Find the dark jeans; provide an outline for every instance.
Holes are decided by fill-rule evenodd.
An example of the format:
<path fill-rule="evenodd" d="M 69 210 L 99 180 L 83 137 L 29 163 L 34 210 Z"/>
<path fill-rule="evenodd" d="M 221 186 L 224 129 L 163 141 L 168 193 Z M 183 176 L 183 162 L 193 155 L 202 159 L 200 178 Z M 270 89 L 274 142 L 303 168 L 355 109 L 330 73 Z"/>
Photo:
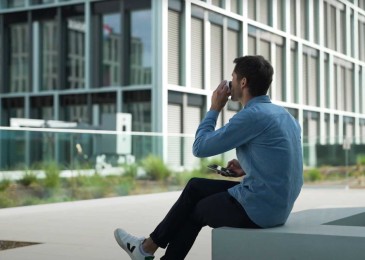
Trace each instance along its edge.
<path fill-rule="evenodd" d="M 250 228 L 259 228 L 247 215 L 244 209 L 226 190 L 238 184 L 238 182 L 219 180 L 215 180 L 196 178 L 192 178 L 187 184 L 179 198 L 162 221 L 150 235 L 151 239 L 161 248 L 167 248 L 165 254 L 161 259 L 170 259 L 175 260 L 184 259 L 188 253 L 202 227 L 207 226 L 214 228 L 226 226 L 227 227 Z"/>

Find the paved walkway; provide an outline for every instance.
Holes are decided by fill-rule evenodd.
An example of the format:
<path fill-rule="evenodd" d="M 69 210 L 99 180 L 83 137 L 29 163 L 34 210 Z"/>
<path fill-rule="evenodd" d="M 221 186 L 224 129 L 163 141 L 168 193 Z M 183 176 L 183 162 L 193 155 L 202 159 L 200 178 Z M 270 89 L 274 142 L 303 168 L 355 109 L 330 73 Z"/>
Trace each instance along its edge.
<path fill-rule="evenodd" d="M 84 260 L 128 259 L 127 255 L 120 249 L 114 240 L 113 231 L 116 227 L 122 227 L 138 236 L 147 236 L 159 222 L 179 196 L 180 192 L 169 192 L 165 193 L 122 197 L 54 204 L 4 209 L 0 209 L 0 240 L 24 241 L 42 243 L 36 245 L 0 251 L 0 260 L 34 259 L 41 260 L 62 260 L 67 259 Z M 365 190 L 356 190 L 341 188 L 307 188 L 302 191 L 293 211 L 325 207 L 365 207 Z M 204 228 L 186 259 L 195 260 L 211 259 L 211 228 Z M 163 254 L 163 250 L 157 250 L 157 258 Z"/>

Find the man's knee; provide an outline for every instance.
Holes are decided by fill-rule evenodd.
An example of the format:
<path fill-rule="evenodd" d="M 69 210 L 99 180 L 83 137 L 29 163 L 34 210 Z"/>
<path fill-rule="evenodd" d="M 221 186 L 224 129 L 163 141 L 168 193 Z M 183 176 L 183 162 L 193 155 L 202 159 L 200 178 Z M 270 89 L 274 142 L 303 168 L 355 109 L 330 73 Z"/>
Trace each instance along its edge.
<path fill-rule="evenodd" d="M 188 190 L 195 190 L 201 188 L 202 183 L 204 180 L 205 179 L 194 177 L 190 179 L 186 185 L 185 189 Z"/>

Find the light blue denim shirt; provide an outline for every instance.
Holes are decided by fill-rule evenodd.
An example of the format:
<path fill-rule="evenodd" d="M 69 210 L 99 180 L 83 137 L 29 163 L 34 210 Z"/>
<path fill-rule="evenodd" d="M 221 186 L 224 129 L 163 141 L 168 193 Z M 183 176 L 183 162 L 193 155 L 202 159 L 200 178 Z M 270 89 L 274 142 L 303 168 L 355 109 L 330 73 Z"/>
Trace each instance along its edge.
<path fill-rule="evenodd" d="M 285 223 L 300 192 L 303 182 L 303 171 L 301 137 L 300 125 L 283 107 L 273 104 L 267 95 L 252 98 L 245 107 L 232 117 L 226 125 L 219 129 L 215 130 L 217 118 L 220 112 L 214 110 L 208 111 L 198 128 L 193 146 L 193 154 L 198 157 L 207 157 L 223 153 L 235 148 L 238 161 L 246 174 L 242 181 L 228 191 L 244 208 L 252 221 L 263 228 L 281 225 Z"/>

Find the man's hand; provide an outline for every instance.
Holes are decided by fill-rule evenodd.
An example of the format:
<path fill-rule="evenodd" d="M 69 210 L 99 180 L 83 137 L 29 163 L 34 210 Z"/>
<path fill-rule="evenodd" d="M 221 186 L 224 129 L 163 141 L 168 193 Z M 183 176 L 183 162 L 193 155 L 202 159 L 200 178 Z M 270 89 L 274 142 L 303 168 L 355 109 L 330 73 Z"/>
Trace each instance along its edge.
<path fill-rule="evenodd" d="M 236 174 L 234 177 L 240 177 L 245 175 L 245 174 L 244 170 L 241 167 L 237 159 L 234 159 L 229 161 L 226 168 L 230 170 L 232 172 Z"/>
<path fill-rule="evenodd" d="M 212 110 L 221 111 L 222 109 L 226 104 L 231 93 L 231 92 L 226 80 L 223 80 L 216 89 L 213 93 L 211 99 L 211 105 L 210 110 Z"/>

